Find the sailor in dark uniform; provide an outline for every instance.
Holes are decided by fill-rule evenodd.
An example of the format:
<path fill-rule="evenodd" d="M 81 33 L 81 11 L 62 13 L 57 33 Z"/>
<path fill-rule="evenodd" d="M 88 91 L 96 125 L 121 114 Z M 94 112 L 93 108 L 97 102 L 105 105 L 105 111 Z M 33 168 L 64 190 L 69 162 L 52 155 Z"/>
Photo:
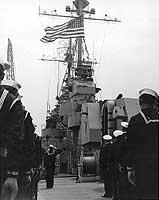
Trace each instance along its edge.
<path fill-rule="evenodd" d="M 118 195 L 120 200 L 134 200 L 134 189 L 133 185 L 129 182 L 128 178 L 127 165 L 127 132 L 128 122 L 121 122 L 122 130 L 115 130 L 113 133 L 114 137 L 116 138 L 116 142 L 113 144 L 116 144 L 116 148 L 115 153 L 117 157 L 116 158 L 116 159 L 119 163 L 119 167 L 118 184 L 119 182 L 118 189 Z"/>
<path fill-rule="evenodd" d="M 50 145 L 49 146 L 48 152 L 45 156 L 44 160 L 44 164 L 46 172 L 46 185 L 47 189 L 52 188 L 53 188 L 54 184 L 54 179 L 55 167 L 56 157 L 60 152 L 61 154 L 62 150 L 55 147 L 56 146 Z"/>
<path fill-rule="evenodd" d="M 126 131 L 119 130 L 115 130 L 113 133 L 113 142 L 112 147 L 113 145 L 112 152 L 112 157 L 114 165 L 113 185 L 114 191 L 114 196 L 113 200 L 115 199 L 116 200 L 120 199 L 121 200 L 127 200 L 127 198 L 125 194 L 126 192 L 126 184 L 128 182 L 126 171 L 126 165 L 127 151 L 126 144 L 127 146 L 126 135 Z M 128 123 L 124 122 L 124 126 L 125 125 Z M 129 196 L 129 200 L 131 200 L 130 198 Z M 125 179 L 127 179 L 127 182 L 126 181 Z M 124 181 L 123 179 L 124 177 Z M 124 192 L 124 196 L 123 194 Z"/>
<path fill-rule="evenodd" d="M 103 196 L 101 197 L 110 198 L 113 196 L 113 198 L 114 200 L 117 199 L 117 183 L 113 182 L 116 181 L 117 181 L 117 172 L 116 163 L 114 155 L 114 147 L 112 140 L 112 136 L 108 135 L 103 135 L 104 143 L 100 150 L 100 154 L 99 163 L 101 169 L 102 177 L 101 177 L 104 181 L 104 190 L 105 192 Z"/>
<path fill-rule="evenodd" d="M 128 163 L 128 177 L 130 182 L 136 186 L 136 194 L 138 200 L 158 200 L 158 145 L 159 123 L 159 115 L 157 111 L 157 107 L 156 104 L 158 96 L 156 92 L 153 90 L 147 88 L 143 89 L 139 92 L 139 102 L 141 110 L 140 109 L 139 113 L 131 118 L 128 127 L 128 148 L 129 152 Z"/>
<path fill-rule="evenodd" d="M 114 138 L 113 147 L 114 145 L 113 151 L 114 159 L 116 163 L 116 167 L 118 167 L 116 171 L 116 180 L 114 181 L 114 185 L 117 191 L 116 193 L 118 198 L 118 200 L 120 195 L 120 200 L 124 200 L 122 199 L 121 198 L 121 171 L 124 171 L 124 162 L 123 164 L 124 160 L 124 145 L 125 141 L 124 132 L 120 130 L 115 130 L 113 133 Z"/>
<path fill-rule="evenodd" d="M 24 137 L 22 145 L 23 152 L 22 161 L 23 164 L 22 164 L 18 174 L 18 179 L 17 177 L 18 185 L 18 192 L 16 198 L 16 200 L 21 199 L 28 199 L 26 196 L 28 195 L 28 191 L 26 195 L 25 189 L 27 184 L 28 186 L 28 182 L 30 182 L 31 167 L 30 167 L 32 159 L 31 161 L 31 158 L 33 153 L 32 151 L 30 155 L 28 152 L 28 147 L 29 145 L 27 141 L 31 138 L 29 137 L 27 129 L 28 125 L 26 127 L 26 122 L 28 117 L 26 115 L 26 111 L 23 110 L 24 118 Z M 2 86 L 13 95 L 20 100 L 18 92 L 21 87 L 21 85 L 17 82 L 13 80 L 3 80 L 1 83 Z M 23 107 L 24 109 L 24 106 Z"/>
<path fill-rule="evenodd" d="M 32 196 L 34 196 L 34 192 L 33 188 L 35 188 L 35 184 L 37 186 L 38 181 L 37 180 L 35 181 L 36 174 L 39 173 L 39 169 L 41 152 L 40 153 L 41 147 L 41 142 L 40 137 L 35 134 L 35 125 L 33 124 L 33 120 L 30 113 L 26 110 L 24 106 L 23 105 L 24 121 L 24 129 L 23 150 L 23 157 L 22 161 L 23 165 L 22 165 L 18 175 L 18 193 L 16 199 L 17 200 L 28 200 L 32 199 Z M 18 92 L 21 87 L 21 85 L 15 81 L 11 80 L 3 80 L 1 83 L 2 86 L 17 98 L 21 98 L 18 96 L 20 96 Z M 30 178 L 33 177 L 32 179 Z"/>
<path fill-rule="evenodd" d="M 24 119 L 24 131 L 23 150 L 23 164 L 18 177 L 18 181 L 19 189 L 18 193 L 17 198 L 16 200 L 20 200 L 22 199 L 27 200 L 31 200 L 33 195 L 31 188 L 32 176 L 34 157 L 33 159 L 34 151 L 34 146 L 35 146 L 34 142 L 34 138 L 35 128 L 33 122 L 33 120 L 30 113 L 26 110 L 24 106 L 23 105 Z"/>
<path fill-rule="evenodd" d="M 10 196 L 10 198 L 14 200 L 16 197 L 18 189 L 17 180 L 17 176 L 22 164 L 22 144 L 24 136 L 23 113 L 22 105 L 20 100 L 18 99 L 8 91 L 0 84 L 0 153 L 1 151 L 0 158 L 0 187 L 2 199 L 7 197 Z M 3 80 L 4 76 L 4 69 L 6 65 L 5 63 L 0 62 L 0 82 Z"/>

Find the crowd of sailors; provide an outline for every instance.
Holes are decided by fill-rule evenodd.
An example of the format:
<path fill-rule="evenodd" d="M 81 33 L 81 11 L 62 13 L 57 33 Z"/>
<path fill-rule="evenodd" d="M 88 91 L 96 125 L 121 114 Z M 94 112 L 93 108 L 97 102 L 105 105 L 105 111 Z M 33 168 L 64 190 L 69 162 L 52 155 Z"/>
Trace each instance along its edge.
<path fill-rule="evenodd" d="M 104 188 L 105 192 L 103 196 L 107 198 L 111 197 L 115 200 L 158 200 L 158 143 L 159 121 L 159 115 L 157 109 L 157 103 L 158 97 L 157 93 L 153 90 L 147 88 L 139 91 L 139 96 L 140 112 L 131 118 L 129 122 L 122 122 L 123 130 L 115 130 L 112 136 L 108 135 L 103 135 L 103 143 L 100 152 L 100 157 L 99 161 L 101 172 L 101 177 L 104 181 Z M 48 153 L 44 152 L 41 145 L 41 139 L 36 133 L 36 129 L 31 115 L 26 109 L 22 102 L 22 98 L 19 94 L 20 84 L 12 80 L 3 80 L 5 75 L 5 70 L 10 67 L 8 63 L 0 61 L 0 200 L 37 200 L 37 194 L 38 184 L 40 177 L 40 167 L 43 159 L 46 170 L 46 184 L 47 188 L 52 188 L 54 184 L 55 160 L 57 154 L 61 153 L 63 149 L 58 149 L 52 145 L 49 146 Z"/>
<path fill-rule="evenodd" d="M 113 197 L 113 200 L 158 200 L 158 144 L 159 124 L 158 101 L 158 95 L 155 91 L 151 89 L 146 88 L 139 91 L 139 101 L 140 109 L 139 113 L 132 117 L 129 122 L 120 122 L 124 130 L 114 130 L 113 136 L 107 135 L 103 135 L 103 144 L 100 151 L 100 160 L 99 160 L 101 171 L 101 176 L 104 181 L 104 188 L 105 192 L 102 197 L 108 198 Z"/>

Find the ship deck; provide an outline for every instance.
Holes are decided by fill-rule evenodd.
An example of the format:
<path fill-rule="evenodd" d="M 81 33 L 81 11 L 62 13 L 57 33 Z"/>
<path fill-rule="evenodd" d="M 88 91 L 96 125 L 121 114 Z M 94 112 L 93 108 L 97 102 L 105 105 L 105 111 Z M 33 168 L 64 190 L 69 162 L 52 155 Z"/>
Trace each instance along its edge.
<path fill-rule="evenodd" d="M 54 200 L 52 199 L 59 200 L 100 200 L 107 199 L 105 200 L 110 200 L 113 198 L 106 198 L 100 197 L 103 195 L 104 191 L 103 187 L 104 187 L 103 183 L 102 183 L 98 181 L 92 181 L 86 182 L 76 183 L 76 179 L 75 177 L 71 177 L 61 176 L 55 178 L 55 183 L 54 188 L 50 189 L 46 189 L 46 184 L 45 180 L 41 180 L 39 183 L 38 188 L 38 200 Z"/>

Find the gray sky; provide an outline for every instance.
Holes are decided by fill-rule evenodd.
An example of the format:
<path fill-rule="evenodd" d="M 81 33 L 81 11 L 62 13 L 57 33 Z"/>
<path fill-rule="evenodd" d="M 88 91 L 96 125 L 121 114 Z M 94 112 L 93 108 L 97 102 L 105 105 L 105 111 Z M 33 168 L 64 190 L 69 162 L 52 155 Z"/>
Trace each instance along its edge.
<path fill-rule="evenodd" d="M 159 93 L 159 60 L 158 56 L 159 52 L 159 0 L 153 0 L 91 0 L 88 8 L 96 8 L 96 14 L 92 17 L 104 18 L 105 14 L 123 21 L 120 23 L 112 23 L 85 21 L 85 36 L 90 56 L 94 56 L 99 63 L 95 67 L 95 81 L 98 87 L 103 88 L 97 99 L 114 99 L 120 92 L 126 97 L 136 98 L 140 89 L 147 87 L 154 89 Z M 72 6 L 71 0 L 19 0 L 0 0 L 0 6 L 1 10 L 0 15 L 0 25 L 1 29 L 0 34 L 0 57 L 6 59 L 7 53 L 7 39 L 10 38 L 12 42 L 14 59 L 16 71 L 16 80 L 22 84 L 21 93 L 23 96 L 23 102 L 32 115 L 34 123 L 38 125 L 37 131 L 39 132 L 41 127 L 45 122 L 48 94 L 49 87 L 49 98 L 52 109 L 57 101 L 55 101 L 57 84 L 57 63 L 51 62 L 43 62 L 39 60 L 45 53 L 45 57 L 58 57 L 57 50 L 60 40 L 47 44 L 40 42 L 41 37 L 45 35 L 44 29 L 48 26 L 52 26 L 63 23 L 67 20 L 38 15 L 38 6 L 41 5 L 41 10 L 45 10 L 49 12 L 56 9 L 59 14 L 66 14 L 65 9 L 66 5 Z M 61 79 L 66 67 L 60 64 Z"/>

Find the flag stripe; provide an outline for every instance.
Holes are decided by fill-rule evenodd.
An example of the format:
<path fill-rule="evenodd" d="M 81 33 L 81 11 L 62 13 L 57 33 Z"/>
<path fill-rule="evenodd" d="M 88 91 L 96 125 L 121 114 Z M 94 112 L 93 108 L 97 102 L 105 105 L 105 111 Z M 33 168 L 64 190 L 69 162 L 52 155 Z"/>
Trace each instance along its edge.
<path fill-rule="evenodd" d="M 67 28 L 63 28 L 57 31 L 51 32 L 53 31 L 49 31 L 45 34 L 48 36 L 53 36 L 57 34 L 59 34 L 65 31 L 66 29 Z"/>
<path fill-rule="evenodd" d="M 59 37 L 59 35 L 55 37 L 51 38 L 44 37 L 40 40 L 43 42 L 52 42 L 56 40 L 57 39 L 64 39 L 73 38 L 80 37 L 84 37 L 83 34 L 79 34 L 81 33 L 77 34 L 72 34 L 71 36 L 69 35 L 70 36 L 66 35 L 60 35 Z"/>
<path fill-rule="evenodd" d="M 77 35 L 78 38 L 79 34 L 82 38 L 84 35 L 83 31 L 80 31 L 78 32 L 67 33 L 57 34 L 58 35 L 51 37 L 45 36 L 42 38 L 47 38 L 49 40 L 50 39 L 51 40 L 55 38 L 57 38 L 61 36 L 69 38 L 73 36 L 71 35 Z"/>
<path fill-rule="evenodd" d="M 53 30 L 57 30 L 63 27 L 66 27 L 68 24 L 68 22 L 65 23 L 60 25 L 57 25 L 53 27 L 48 27 L 44 30 L 46 31 L 51 30 L 55 31 Z"/>
<path fill-rule="evenodd" d="M 48 27 L 45 29 L 46 33 L 49 32 L 53 32 L 54 34 L 54 32 L 62 30 L 67 28 L 67 25 L 63 25 L 65 26 L 62 26 L 57 29 L 54 28 L 56 27 L 50 28 L 52 27 Z"/>
<path fill-rule="evenodd" d="M 48 37 L 46 36 L 45 38 L 49 39 L 47 40 L 51 39 L 51 40 L 55 38 L 57 38 L 61 36 L 61 37 L 65 37 L 69 38 L 73 36 L 71 35 L 75 35 L 79 36 L 80 34 L 81 37 L 84 36 L 83 32 L 77 32 L 79 33 L 75 33 L 67 34 L 68 33 L 64 34 L 66 33 L 58 35 L 57 35 L 53 37 Z"/>
<path fill-rule="evenodd" d="M 80 35 L 84 36 L 83 31 L 80 31 L 76 32 L 70 32 L 72 33 L 68 32 L 70 33 L 65 32 L 60 34 L 55 35 L 57 36 L 49 37 L 46 38 L 52 38 L 60 36 L 65 36 L 65 35 L 69 37 L 71 37 L 71 35 L 75 35 L 82 34 Z"/>
<path fill-rule="evenodd" d="M 50 39 L 49 38 L 51 39 L 60 37 L 60 35 L 63 36 L 63 35 L 67 35 L 69 39 L 72 35 L 77 35 L 77 37 L 80 33 L 81 37 L 84 37 L 84 29 L 81 29 L 77 31 L 68 30 L 62 33 L 62 32 L 57 34 L 51 35 L 47 35 L 43 37 Z"/>
<path fill-rule="evenodd" d="M 70 21 L 65 23 L 61 25 L 57 25 L 51 28 L 52 27 L 48 27 L 44 30 L 46 31 L 46 35 L 40 40 L 45 43 L 50 42 L 52 42 L 56 40 L 57 39 L 76 38 L 74 37 L 84 37 L 84 29 L 83 22 L 79 16 L 78 18 L 70 20 Z"/>
<path fill-rule="evenodd" d="M 52 34 L 51 32 L 47 32 L 46 36 L 51 37 L 56 36 L 54 35 L 62 34 L 64 32 L 70 33 L 68 32 L 72 33 L 70 32 L 76 32 L 83 31 L 84 33 L 84 29 L 85 28 L 81 27 L 80 28 L 68 29 L 64 31 L 63 30 L 59 31 L 55 32 L 57 33 Z"/>
<path fill-rule="evenodd" d="M 76 33 L 69 35 L 71 34 L 67 35 L 68 34 L 58 35 L 56 36 L 51 38 L 49 37 L 44 36 L 41 40 L 43 42 L 50 42 L 54 41 L 59 38 L 62 39 L 72 38 L 79 37 L 84 37 L 84 36 L 83 32 L 79 33 L 81 32 L 77 33 Z"/>

